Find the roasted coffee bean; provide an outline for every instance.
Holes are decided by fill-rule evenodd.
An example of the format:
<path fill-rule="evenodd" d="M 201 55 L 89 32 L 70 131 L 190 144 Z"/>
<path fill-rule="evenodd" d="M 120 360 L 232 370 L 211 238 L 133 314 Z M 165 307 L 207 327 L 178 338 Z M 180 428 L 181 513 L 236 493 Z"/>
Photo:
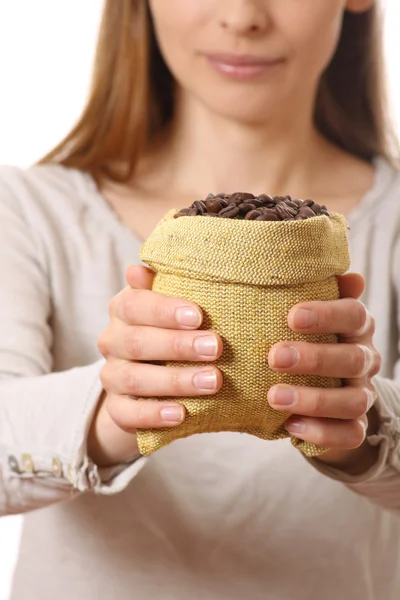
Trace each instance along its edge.
<path fill-rule="evenodd" d="M 286 203 L 282 202 L 281 202 L 274 209 L 278 215 L 282 220 L 296 216 L 297 212 L 297 206 L 295 210 L 286 205 Z"/>
<path fill-rule="evenodd" d="M 222 208 L 226 208 L 229 204 L 228 200 L 221 198 L 217 198 L 217 200 L 220 204 Z"/>
<path fill-rule="evenodd" d="M 272 211 L 264 211 L 260 216 L 255 218 L 258 221 L 279 221 L 281 220 L 277 214 L 275 213 L 277 212 L 270 210 Z"/>
<path fill-rule="evenodd" d="M 300 216 L 305 219 L 316 216 L 315 215 L 315 214 L 309 206 L 302 206 L 304 207 L 300 208 L 299 213 Z"/>
<path fill-rule="evenodd" d="M 233 205 L 234 206 L 230 205 L 229 206 L 225 208 L 220 211 L 219 216 L 223 217 L 224 218 L 234 218 L 239 215 L 239 208 Z"/>
<path fill-rule="evenodd" d="M 249 212 L 245 215 L 245 220 L 254 220 L 259 216 L 261 216 L 262 212 L 256 209 Z"/>
<path fill-rule="evenodd" d="M 220 202 L 216 199 L 209 199 L 208 201 L 207 199 L 205 204 L 206 208 L 209 213 L 218 213 L 221 211 L 222 207 Z"/>
<path fill-rule="evenodd" d="M 264 205 L 269 204 L 274 204 L 273 197 L 268 195 L 269 194 L 262 194 L 257 197 L 258 200 L 262 201 Z"/>
<path fill-rule="evenodd" d="M 207 212 L 207 208 L 205 203 L 201 201 L 196 201 L 193 203 L 193 207 L 197 209 L 199 212 L 199 214 L 203 215 Z"/>
<path fill-rule="evenodd" d="M 223 193 L 217 195 L 209 194 L 205 200 L 195 201 L 190 207 L 179 210 L 173 217 L 188 216 L 219 216 L 223 218 L 268 221 L 289 221 L 306 219 L 321 215 L 331 216 L 326 207 L 317 203 L 310 199 L 304 200 L 294 198 L 290 195 L 273 197 L 267 194 L 261 194 L 256 197 L 250 193 L 238 192 L 231 195 Z"/>
<path fill-rule="evenodd" d="M 310 207 L 315 214 L 316 215 L 320 215 L 322 210 L 320 205 L 317 203 L 312 203 L 314 204 Z"/>
<path fill-rule="evenodd" d="M 238 206 L 240 213 L 240 214 L 244 215 L 252 210 L 255 210 L 256 208 L 257 207 L 253 204 L 249 203 L 243 203 Z"/>
<path fill-rule="evenodd" d="M 246 193 L 238 192 L 237 193 L 233 193 L 230 197 L 229 202 L 237 205 L 242 203 L 247 199 L 254 199 L 254 195 L 250 193 Z"/>
<path fill-rule="evenodd" d="M 291 208 L 296 210 L 297 212 L 298 208 L 297 204 L 292 201 L 286 200 L 285 203 L 285 205 Z"/>

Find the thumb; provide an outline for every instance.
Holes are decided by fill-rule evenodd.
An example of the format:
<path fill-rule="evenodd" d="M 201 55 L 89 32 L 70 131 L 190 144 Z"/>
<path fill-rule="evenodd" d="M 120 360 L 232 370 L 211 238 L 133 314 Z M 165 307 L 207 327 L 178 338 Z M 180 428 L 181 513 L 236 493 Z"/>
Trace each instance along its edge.
<path fill-rule="evenodd" d="M 342 276 L 339 276 L 338 279 L 339 292 L 340 298 L 351 298 L 358 299 L 364 291 L 365 287 L 365 280 L 360 274 L 356 273 L 349 273 Z"/>
<path fill-rule="evenodd" d="M 149 268 L 144 266 L 138 265 L 132 265 L 127 268 L 126 274 L 126 279 L 127 283 L 131 288 L 136 289 L 147 289 L 151 290 L 155 273 Z"/>

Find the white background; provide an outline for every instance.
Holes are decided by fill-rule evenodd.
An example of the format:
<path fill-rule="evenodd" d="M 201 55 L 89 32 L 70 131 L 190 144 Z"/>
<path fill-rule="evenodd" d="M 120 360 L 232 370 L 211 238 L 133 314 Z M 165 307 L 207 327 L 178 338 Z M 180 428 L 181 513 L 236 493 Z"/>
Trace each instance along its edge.
<path fill-rule="evenodd" d="M 0 0 L 0 164 L 11 164 L 28 166 L 52 148 L 68 131 L 79 115 L 86 97 L 96 36 L 103 0 Z M 393 114 L 400 134 L 400 43 L 399 39 L 400 19 L 400 0 L 385 0 L 386 11 L 385 40 Z M 17 550 L 21 523 L 21 517 L 0 518 L 0 600 L 8 600 L 10 580 Z"/>

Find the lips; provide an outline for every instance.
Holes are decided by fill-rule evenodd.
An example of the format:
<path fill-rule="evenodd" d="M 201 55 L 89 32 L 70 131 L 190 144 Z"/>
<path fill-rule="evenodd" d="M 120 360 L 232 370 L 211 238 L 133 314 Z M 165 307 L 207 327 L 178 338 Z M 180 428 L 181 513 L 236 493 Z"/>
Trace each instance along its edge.
<path fill-rule="evenodd" d="M 217 54 L 208 54 L 206 57 L 211 66 L 223 75 L 239 79 L 254 78 L 262 75 L 281 64 L 284 59 L 276 58 L 267 58 L 249 55 Z"/>

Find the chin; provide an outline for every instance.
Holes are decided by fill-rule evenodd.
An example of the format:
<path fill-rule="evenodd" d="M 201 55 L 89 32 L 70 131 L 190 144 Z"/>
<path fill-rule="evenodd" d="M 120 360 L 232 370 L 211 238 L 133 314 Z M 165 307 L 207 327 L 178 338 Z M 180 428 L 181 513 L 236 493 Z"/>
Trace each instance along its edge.
<path fill-rule="evenodd" d="M 268 122 L 276 114 L 277 110 L 276 103 L 264 99 L 258 100 L 254 98 L 250 101 L 243 102 L 243 99 L 237 100 L 231 98 L 225 102 L 219 102 L 212 105 L 208 102 L 206 107 L 213 113 L 228 120 L 250 125 L 259 125 Z"/>

